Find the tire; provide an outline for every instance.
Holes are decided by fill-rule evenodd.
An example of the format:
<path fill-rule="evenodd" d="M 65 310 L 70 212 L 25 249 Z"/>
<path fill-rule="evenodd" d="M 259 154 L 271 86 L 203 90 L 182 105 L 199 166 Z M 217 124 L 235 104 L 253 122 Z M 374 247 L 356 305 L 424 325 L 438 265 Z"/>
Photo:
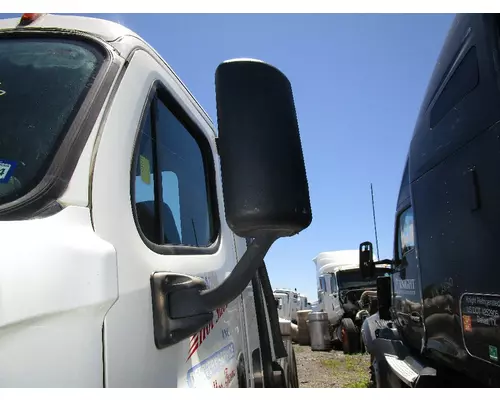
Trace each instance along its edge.
<path fill-rule="evenodd" d="M 284 371 L 283 380 L 282 388 L 299 388 L 299 382 L 297 366 L 295 352 L 291 343 L 292 342 L 287 341 L 286 345 L 287 357 L 281 358 L 277 361 L 280 366 Z"/>
<path fill-rule="evenodd" d="M 296 361 L 295 352 L 293 348 L 292 350 L 292 354 L 290 358 L 290 361 L 288 371 L 287 387 L 290 388 L 299 388 L 299 383 L 297 365 Z"/>
<path fill-rule="evenodd" d="M 245 370 L 245 367 L 243 359 L 240 359 L 237 370 L 238 387 L 241 388 L 246 388 L 247 386 L 247 382 Z"/>
<path fill-rule="evenodd" d="M 354 323 L 351 318 L 346 318 L 341 320 L 341 332 L 342 346 L 344 354 L 355 354 L 360 352 L 360 334 L 358 329 Z"/>

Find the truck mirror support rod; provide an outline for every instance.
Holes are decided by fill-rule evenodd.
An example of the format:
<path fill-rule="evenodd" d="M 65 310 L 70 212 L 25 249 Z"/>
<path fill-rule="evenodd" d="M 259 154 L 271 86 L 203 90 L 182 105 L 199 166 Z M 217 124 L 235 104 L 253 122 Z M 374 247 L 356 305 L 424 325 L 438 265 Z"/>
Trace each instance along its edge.
<path fill-rule="evenodd" d="M 218 286 L 214 288 L 201 291 L 188 302 L 186 297 L 182 294 L 174 292 L 170 297 L 170 310 L 173 318 L 181 318 L 202 313 L 206 310 L 212 311 L 227 304 L 237 298 L 243 291 L 252 279 L 272 244 L 276 241 L 277 237 L 273 235 L 264 235 L 256 238 L 248 245 L 247 251 L 244 254 L 228 277 Z"/>
<path fill-rule="evenodd" d="M 156 347 L 160 349 L 174 344 L 194 334 L 210 322 L 213 317 L 213 311 L 228 304 L 240 295 L 252 279 L 272 244 L 277 240 L 280 234 L 270 233 L 265 233 L 249 243 L 247 250 L 227 278 L 218 287 L 207 289 L 206 283 L 202 278 L 181 274 L 162 272 L 154 273 L 151 277 L 151 282 L 153 309 L 153 318 Z"/>

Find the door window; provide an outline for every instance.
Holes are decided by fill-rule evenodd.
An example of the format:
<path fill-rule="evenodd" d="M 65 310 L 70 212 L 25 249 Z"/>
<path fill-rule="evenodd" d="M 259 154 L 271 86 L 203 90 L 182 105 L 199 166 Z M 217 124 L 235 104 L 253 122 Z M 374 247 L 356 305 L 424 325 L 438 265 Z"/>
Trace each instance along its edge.
<path fill-rule="evenodd" d="M 319 279 L 320 291 L 325 292 L 327 291 L 325 278 L 322 275 Z"/>
<path fill-rule="evenodd" d="M 210 178 L 213 167 L 199 142 L 184 123 L 176 115 L 163 99 L 161 95 L 156 95 L 153 100 L 143 120 L 135 169 L 134 203 L 138 226 L 147 240 L 156 245 L 182 246 L 196 248 L 207 247 L 214 243 L 217 236 L 217 221 L 216 203 L 213 199 L 213 189 L 216 185 Z"/>
<path fill-rule="evenodd" d="M 401 259 L 409 252 L 413 250 L 415 246 L 414 237 L 414 224 L 413 211 L 411 207 L 401 213 L 398 223 L 399 228 L 398 231 L 398 247 L 399 259 Z"/>

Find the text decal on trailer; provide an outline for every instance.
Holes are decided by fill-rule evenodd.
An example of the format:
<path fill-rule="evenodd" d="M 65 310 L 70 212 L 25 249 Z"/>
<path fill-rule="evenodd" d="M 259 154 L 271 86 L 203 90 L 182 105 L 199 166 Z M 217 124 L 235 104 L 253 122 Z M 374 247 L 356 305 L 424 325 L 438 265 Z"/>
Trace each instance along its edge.
<path fill-rule="evenodd" d="M 227 309 L 227 305 L 223 307 L 216 309 L 215 319 L 212 319 L 208 325 L 203 328 L 195 335 L 191 337 L 190 341 L 190 345 L 189 352 L 186 363 L 198 349 L 204 341 L 209 335 L 212 331 L 214 327 L 220 319 Z"/>

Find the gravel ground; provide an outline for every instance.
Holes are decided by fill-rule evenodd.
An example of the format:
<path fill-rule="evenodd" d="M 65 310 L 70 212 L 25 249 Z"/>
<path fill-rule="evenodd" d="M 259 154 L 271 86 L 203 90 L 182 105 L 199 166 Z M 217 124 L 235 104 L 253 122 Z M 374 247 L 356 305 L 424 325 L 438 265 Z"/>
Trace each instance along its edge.
<path fill-rule="evenodd" d="M 294 344 L 296 356 L 299 380 L 299 387 L 308 388 L 368 388 L 370 384 L 369 367 L 370 361 L 369 355 L 365 354 L 353 355 L 346 355 L 341 351 L 337 351 L 333 350 L 328 352 L 311 351 L 310 346 L 301 346 Z"/>

